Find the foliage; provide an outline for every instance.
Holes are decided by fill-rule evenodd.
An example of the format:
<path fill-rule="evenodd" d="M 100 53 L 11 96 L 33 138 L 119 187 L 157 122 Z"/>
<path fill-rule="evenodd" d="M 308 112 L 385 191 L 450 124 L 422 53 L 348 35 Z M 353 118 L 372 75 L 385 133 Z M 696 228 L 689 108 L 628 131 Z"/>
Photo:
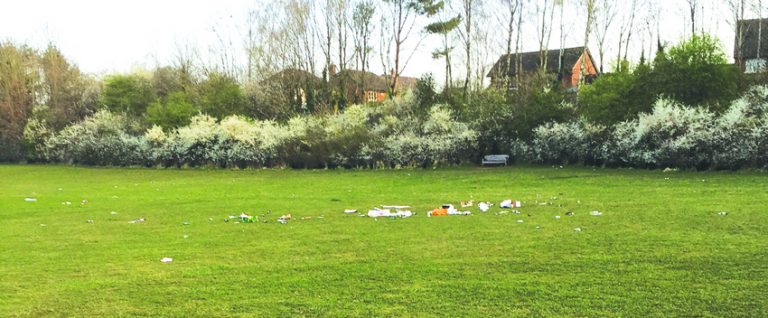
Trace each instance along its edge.
<path fill-rule="evenodd" d="M 23 156 L 21 142 L 27 119 L 31 115 L 39 78 L 37 54 L 34 50 L 25 46 L 17 46 L 11 43 L 0 43 L 0 161 L 20 160 Z"/>
<path fill-rule="evenodd" d="M 211 73 L 206 80 L 201 83 L 199 88 L 201 101 L 200 106 L 202 112 L 219 119 L 232 115 L 244 114 L 246 107 L 246 100 L 245 95 L 240 86 L 235 79 L 226 75 L 218 73 Z"/>
<path fill-rule="evenodd" d="M 147 110 L 147 120 L 151 123 L 160 126 L 165 129 L 176 128 L 190 124 L 190 118 L 196 114 L 198 110 L 190 101 L 186 93 L 178 91 L 169 94 L 164 100 L 158 99 L 154 103 L 150 104 Z"/>
<path fill-rule="evenodd" d="M 641 103 L 636 103 L 637 99 L 632 96 L 633 88 L 637 82 L 636 75 L 628 72 L 618 72 L 601 76 L 590 85 L 583 85 L 579 92 L 579 99 L 580 113 L 592 122 L 609 125 L 634 118 L 642 111 L 647 111 Z"/>
<path fill-rule="evenodd" d="M 132 116 L 139 117 L 145 113 L 148 106 L 155 98 L 152 91 L 151 81 L 145 76 L 141 74 L 115 74 L 107 77 L 104 82 L 104 87 L 101 94 L 101 102 L 104 107 L 112 112 L 118 112 L 127 114 Z"/>
<path fill-rule="evenodd" d="M 437 94 L 435 90 L 435 83 L 431 73 L 429 73 L 424 75 L 416 81 L 416 85 L 413 92 L 417 108 L 416 112 L 420 114 L 426 115 L 430 107 L 436 103 L 437 98 Z"/>
<path fill-rule="evenodd" d="M 695 106 L 703 105 L 714 111 L 719 112 L 723 111 L 727 106 L 738 94 L 737 68 L 728 64 L 722 46 L 716 38 L 705 34 L 696 35 L 674 47 L 670 48 L 668 52 L 660 51 L 654 62 L 652 78 L 657 94 L 674 99 L 684 104 Z"/>

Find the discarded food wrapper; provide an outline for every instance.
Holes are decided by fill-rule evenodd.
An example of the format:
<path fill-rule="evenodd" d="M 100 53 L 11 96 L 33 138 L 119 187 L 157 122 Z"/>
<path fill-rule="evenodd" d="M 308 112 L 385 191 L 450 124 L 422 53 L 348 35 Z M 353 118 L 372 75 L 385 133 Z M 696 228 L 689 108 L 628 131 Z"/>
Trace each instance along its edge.
<path fill-rule="evenodd" d="M 554 218 L 559 220 L 560 219 L 562 218 L 558 215 L 554 217 Z"/>
<path fill-rule="evenodd" d="M 62 205 L 71 205 L 71 202 L 69 201 L 64 201 L 66 202 L 62 202 Z"/>
<path fill-rule="evenodd" d="M 717 215 L 723 216 L 727 216 L 728 214 L 728 212 L 722 211 L 717 213 L 719 214 Z"/>
<path fill-rule="evenodd" d="M 475 200 L 471 199 L 467 202 L 463 201 L 460 202 L 462 208 L 463 207 L 470 207 L 474 205 L 474 201 Z"/>
<path fill-rule="evenodd" d="M 87 223 L 92 224 L 94 223 L 94 220 L 87 220 Z"/>
<path fill-rule="evenodd" d="M 25 202 L 37 202 L 37 199 L 35 198 L 25 198 Z"/>
<path fill-rule="evenodd" d="M 478 207 L 482 212 L 486 212 L 488 211 L 490 207 L 489 203 L 485 202 L 480 202 L 479 204 L 478 202 Z"/>
<path fill-rule="evenodd" d="M 583 230 L 579 227 L 573 229 L 575 230 L 573 231 L 580 232 Z"/>
<path fill-rule="evenodd" d="M 564 214 L 567 216 L 573 216 L 574 214 L 573 212 L 569 211 Z"/>
<path fill-rule="evenodd" d="M 140 218 L 132 220 L 133 221 L 129 221 L 129 223 L 133 224 L 137 223 L 141 223 L 146 221 L 146 219 L 142 217 L 140 217 Z"/>
<path fill-rule="evenodd" d="M 163 263 L 169 263 L 173 261 L 173 259 L 168 257 L 165 257 L 160 260 Z"/>
<path fill-rule="evenodd" d="M 394 217 L 407 218 L 413 216 L 413 212 L 410 210 L 410 206 L 394 205 L 392 206 L 382 206 L 382 208 L 375 207 L 374 209 L 368 211 L 368 216 L 373 218 L 384 217 Z M 394 210 L 394 212 L 391 211 Z"/>
<path fill-rule="evenodd" d="M 517 223 L 524 223 L 524 220 L 519 219 L 518 218 Z"/>
<path fill-rule="evenodd" d="M 521 202 L 508 199 L 501 202 L 500 205 L 501 208 L 517 208 L 521 207 Z"/>
<path fill-rule="evenodd" d="M 596 211 L 592 211 L 591 210 L 590 215 L 595 216 L 602 216 L 603 214 L 602 212 L 595 210 Z"/>
<path fill-rule="evenodd" d="M 357 210 L 353 209 L 345 209 L 344 212 L 346 214 L 353 214 L 357 213 Z"/>
<path fill-rule="evenodd" d="M 287 224 L 287 221 L 285 219 L 279 218 L 277 221 L 282 224 Z"/>

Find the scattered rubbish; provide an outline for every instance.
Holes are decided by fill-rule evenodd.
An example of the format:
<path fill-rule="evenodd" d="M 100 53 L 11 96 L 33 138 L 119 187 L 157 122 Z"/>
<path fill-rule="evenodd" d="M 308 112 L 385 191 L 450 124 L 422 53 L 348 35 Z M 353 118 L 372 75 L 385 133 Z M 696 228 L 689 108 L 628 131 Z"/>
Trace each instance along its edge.
<path fill-rule="evenodd" d="M 232 219 L 234 219 L 239 218 L 237 216 L 233 216 L 231 215 L 227 218 Z"/>
<path fill-rule="evenodd" d="M 488 202 L 482 202 L 478 203 L 478 208 L 483 212 L 487 212 L 492 204 L 491 204 Z"/>
<path fill-rule="evenodd" d="M 554 196 L 550 198 L 550 199 L 554 201 L 554 200 L 558 200 L 558 197 Z"/>
<path fill-rule="evenodd" d="M 81 205 L 85 205 L 89 203 L 90 202 L 86 199 L 84 199 L 81 201 Z"/>
<path fill-rule="evenodd" d="M 278 222 L 282 224 L 287 224 L 287 221 L 292 219 L 292 215 L 290 214 L 285 214 L 278 218 L 277 221 Z"/>
<path fill-rule="evenodd" d="M 558 215 L 557 214 L 554 218 L 558 220 L 562 218 Z"/>
<path fill-rule="evenodd" d="M 189 237 L 189 235 L 185 235 L 187 234 L 183 235 L 184 240 L 185 239 L 188 239 Z"/>
<path fill-rule="evenodd" d="M 410 210 L 411 206 L 400 206 L 394 205 L 392 206 L 382 206 L 381 208 L 377 207 L 373 209 L 368 211 L 367 216 L 374 218 L 383 217 L 395 217 L 406 218 L 410 217 L 414 215 L 412 211 Z"/>
<path fill-rule="evenodd" d="M 432 209 L 434 210 L 428 212 L 427 215 L 428 217 L 435 216 L 458 215 L 471 215 L 471 211 L 459 211 L 451 204 L 444 204 L 440 208 Z"/>
<path fill-rule="evenodd" d="M 87 220 L 87 223 L 92 224 L 94 223 L 94 220 Z"/>
<path fill-rule="evenodd" d="M 258 218 L 254 218 L 254 216 L 249 215 L 245 213 L 241 213 L 239 217 L 241 219 L 242 223 L 253 223 L 258 221 Z"/>
<path fill-rule="evenodd" d="M 574 214 L 573 212 L 569 211 L 564 214 L 567 216 L 573 216 Z"/>
<path fill-rule="evenodd" d="M 676 168 L 670 168 L 668 167 L 663 170 L 664 173 L 672 172 L 676 172 L 679 170 Z"/>
<path fill-rule="evenodd" d="M 508 200 L 501 201 L 500 206 L 502 208 L 517 208 L 521 207 L 521 202 L 519 201 Z"/>
<path fill-rule="evenodd" d="M 128 222 L 128 223 L 133 224 L 145 222 L 147 220 L 143 217 L 139 217 L 141 218 L 135 219 L 133 220 Z"/>
<path fill-rule="evenodd" d="M 112 215 L 116 215 L 119 213 L 115 211 L 111 211 L 110 214 Z"/>
<path fill-rule="evenodd" d="M 44 224 L 40 224 L 40 227 L 45 227 L 48 225 Z"/>
<path fill-rule="evenodd" d="M 277 221 L 282 224 L 287 224 L 287 221 L 286 220 L 282 218 L 278 218 L 278 220 Z"/>
<path fill-rule="evenodd" d="M 719 214 L 717 215 L 722 216 L 727 216 L 728 214 L 728 212 L 722 211 L 717 213 Z"/>
<path fill-rule="evenodd" d="M 473 196 L 470 196 L 470 200 L 466 202 L 462 201 L 460 203 L 461 207 L 465 208 L 466 207 L 472 207 L 474 205 L 474 201 L 472 197 Z"/>
<path fill-rule="evenodd" d="M 37 202 L 37 199 L 35 198 L 25 198 L 24 200 L 27 202 Z"/>
<path fill-rule="evenodd" d="M 190 225 L 190 222 L 189 221 L 185 221 L 181 224 L 186 225 Z"/>
<path fill-rule="evenodd" d="M 345 209 L 344 212 L 346 214 L 353 214 L 357 213 L 357 210 L 353 209 Z"/>
<path fill-rule="evenodd" d="M 173 261 L 173 259 L 168 257 L 165 257 L 160 260 L 163 263 L 169 263 Z"/>
<path fill-rule="evenodd" d="M 66 201 L 61 203 L 63 205 L 71 205 L 71 202 L 70 201 Z"/>
<path fill-rule="evenodd" d="M 579 232 L 583 231 L 582 230 L 580 227 L 576 227 L 575 229 L 574 227 L 574 231 Z"/>
<path fill-rule="evenodd" d="M 519 219 L 518 218 L 517 223 L 523 223 L 525 222 L 521 219 Z"/>
<path fill-rule="evenodd" d="M 543 202 L 538 205 L 542 206 L 546 206 L 550 204 L 547 202 Z"/>
<path fill-rule="evenodd" d="M 117 196 L 113 196 L 110 198 L 115 199 L 119 199 L 119 197 Z"/>
<path fill-rule="evenodd" d="M 595 216 L 602 216 L 603 214 L 602 212 L 595 210 L 596 211 L 592 211 L 591 210 L 590 215 Z"/>

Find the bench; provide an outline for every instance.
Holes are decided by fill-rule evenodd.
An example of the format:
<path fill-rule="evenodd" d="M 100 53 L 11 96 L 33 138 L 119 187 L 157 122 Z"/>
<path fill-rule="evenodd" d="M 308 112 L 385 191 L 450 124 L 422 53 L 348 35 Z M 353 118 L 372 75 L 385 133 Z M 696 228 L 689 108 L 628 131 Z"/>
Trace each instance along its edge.
<path fill-rule="evenodd" d="M 482 164 L 483 166 L 487 164 L 504 164 L 506 167 L 509 156 L 507 155 L 496 154 L 494 155 L 488 155 L 484 156 L 482 160 Z"/>

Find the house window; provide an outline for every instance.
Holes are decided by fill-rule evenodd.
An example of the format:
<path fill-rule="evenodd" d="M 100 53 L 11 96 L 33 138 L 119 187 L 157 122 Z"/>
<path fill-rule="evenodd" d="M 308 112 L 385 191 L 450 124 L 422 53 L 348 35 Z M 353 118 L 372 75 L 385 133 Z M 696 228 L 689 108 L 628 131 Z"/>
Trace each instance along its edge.
<path fill-rule="evenodd" d="M 372 91 L 368 91 L 367 94 L 367 102 L 376 102 L 377 100 L 376 96 L 376 92 Z"/>
<path fill-rule="evenodd" d="M 745 67 L 745 73 L 753 74 L 756 73 L 762 72 L 766 70 L 766 59 L 761 58 L 759 59 L 755 58 L 757 59 L 750 59 L 746 60 Z"/>

